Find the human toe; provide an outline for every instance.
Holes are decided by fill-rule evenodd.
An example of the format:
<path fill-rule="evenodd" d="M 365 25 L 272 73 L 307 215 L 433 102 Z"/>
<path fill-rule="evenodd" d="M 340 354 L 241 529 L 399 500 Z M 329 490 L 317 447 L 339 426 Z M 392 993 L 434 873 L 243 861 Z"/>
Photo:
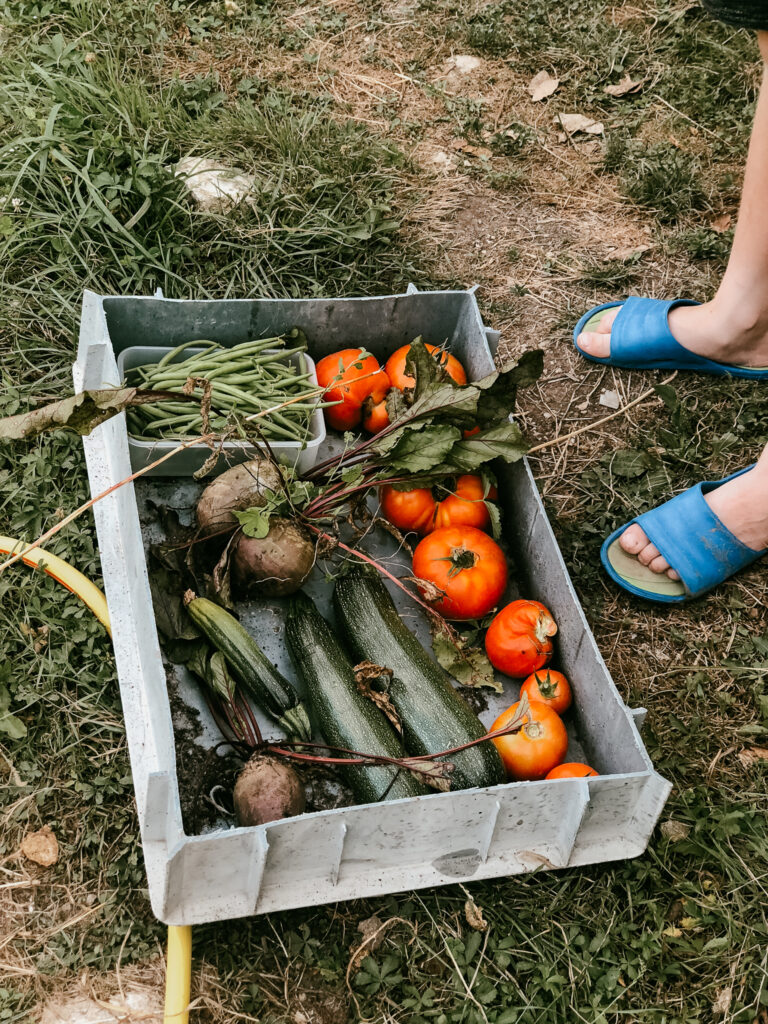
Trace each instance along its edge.
<path fill-rule="evenodd" d="M 610 334 L 596 331 L 582 332 L 577 338 L 577 344 L 579 348 L 589 355 L 599 358 L 607 358 L 610 354 Z"/>
<path fill-rule="evenodd" d="M 601 334 L 610 334 L 612 325 L 621 307 L 615 307 L 606 311 L 595 326 L 596 333 Z"/>
<path fill-rule="evenodd" d="M 661 555 L 659 551 L 653 544 L 649 543 L 636 555 L 638 559 L 643 565 L 650 566 L 653 561 Z"/>
<path fill-rule="evenodd" d="M 661 555 L 657 555 L 647 566 L 654 572 L 661 574 L 666 572 L 670 567 L 668 561 Z"/>
<path fill-rule="evenodd" d="M 641 527 L 637 524 L 633 523 L 622 533 L 619 539 L 620 546 L 629 554 L 637 555 L 649 544 L 648 539 Z"/>

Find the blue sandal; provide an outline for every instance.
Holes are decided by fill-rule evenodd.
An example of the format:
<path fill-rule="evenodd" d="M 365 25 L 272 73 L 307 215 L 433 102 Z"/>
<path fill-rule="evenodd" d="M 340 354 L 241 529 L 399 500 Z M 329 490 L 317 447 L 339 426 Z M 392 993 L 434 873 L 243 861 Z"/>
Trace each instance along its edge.
<path fill-rule="evenodd" d="M 657 602 L 678 603 L 700 596 L 768 553 L 768 549 L 758 551 L 746 546 L 731 533 L 710 509 L 703 496 L 728 481 L 748 471 L 750 466 L 720 481 L 699 483 L 659 506 L 617 529 L 604 543 L 601 549 L 601 560 L 609 576 L 621 587 L 631 593 Z M 656 573 L 623 550 L 618 539 L 632 523 L 639 523 L 648 538 L 682 578 L 675 582 L 665 574 Z"/>
<path fill-rule="evenodd" d="M 757 379 L 768 379 L 768 368 L 750 367 L 726 364 L 708 359 L 685 348 L 676 341 L 668 327 L 668 313 L 675 306 L 699 304 L 690 300 L 665 301 L 647 298 L 629 297 L 625 302 L 616 301 L 595 307 L 582 316 L 574 330 L 574 343 L 581 356 L 594 362 L 618 367 L 641 369 L 689 370 L 713 375 Z M 576 340 L 583 331 L 593 331 L 606 312 L 618 306 L 622 307 L 611 327 L 611 355 L 605 359 L 591 356 L 578 347 Z"/>

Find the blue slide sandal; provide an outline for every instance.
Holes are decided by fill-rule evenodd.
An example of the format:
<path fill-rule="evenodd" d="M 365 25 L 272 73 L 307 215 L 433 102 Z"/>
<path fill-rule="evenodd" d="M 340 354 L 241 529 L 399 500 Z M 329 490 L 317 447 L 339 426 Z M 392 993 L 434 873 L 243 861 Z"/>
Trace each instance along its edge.
<path fill-rule="evenodd" d="M 752 468 L 750 466 L 720 481 L 699 483 L 652 510 L 640 516 L 616 530 L 605 541 L 601 549 L 601 560 L 606 571 L 617 584 L 630 593 L 656 602 L 679 603 L 702 595 L 768 553 L 768 549 L 758 551 L 746 546 L 731 533 L 711 510 L 704 499 L 704 495 Z M 682 578 L 674 582 L 664 573 L 656 573 L 623 550 L 618 539 L 632 523 L 639 523 L 648 538 Z"/>
<path fill-rule="evenodd" d="M 590 361 L 623 368 L 679 370 L 688 370 L 712 375 L 737 377 L 749 379 L 768 379 L 768 368 L 737 366 L 713 361 L 686 349 L 675 340 L 668 326 L 668 314 L 671 308 L 682 305 L 698 305 L 690 300 L 664 301 L 650 298 L 630 297 L 623 302 L 616 301 L 595 307 L 584 314 L 574 329 L 574 343 L 579 353 Z M 607 311 L 622 306 L 611 327 L 611 355 L 606 358 L 590 356 L 577 346 L 576 340 L 583 331 L 596 331 L 597 325 Z"/>

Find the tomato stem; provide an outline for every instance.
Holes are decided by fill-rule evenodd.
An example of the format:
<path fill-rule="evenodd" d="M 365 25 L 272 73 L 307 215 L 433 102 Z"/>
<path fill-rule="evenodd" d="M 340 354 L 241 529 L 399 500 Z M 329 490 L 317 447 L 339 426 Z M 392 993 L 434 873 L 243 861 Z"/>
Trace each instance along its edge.
<path fill-rule="evenodd" d="M 540 738 L 544 733 L 544 729 L 540 723 L 536 721 L 530 721 L 525 724 L 522 731 L 531 739 L 534 740 Z"/>
<path fill-rule="evenodd" d="M 540 644 L 557 633 L 557 626 L 553 618 L 548 614 L 541 612 L 538 617 L 534 629 L 536 638 Z"/>
<path fill-rule="evenodd" d="M 450 562 L 451 566 L 448 573 L 449 578 L 453 578 L 463 570 L 473 568 L 477 561 L 477 556 L 475 552 L 469 549 L 458 547 L 451 548 L 450 555 L 436 560 Z"/>

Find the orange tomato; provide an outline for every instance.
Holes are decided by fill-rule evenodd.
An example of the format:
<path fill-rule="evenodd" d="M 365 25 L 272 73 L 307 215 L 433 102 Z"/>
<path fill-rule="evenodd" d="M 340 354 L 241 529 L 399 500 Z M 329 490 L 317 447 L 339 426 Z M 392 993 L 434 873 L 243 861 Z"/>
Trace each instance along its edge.
<path fill-rule="evenodd" d="M 400 491 L 390 485 L 385 485 L 379 489 L 379 496 L 382 512 L 385 518 L 400 530 L 406 532 L 414 531 L 424 536 L 431 531 L 435 513 L 436 503 L 430 488 L 415 488 L 405 491 Z"/>
<path fill-rule="evenodd" d="M 521 688 L 521 694 L 526 693 L 529 700 L 535 700 L 547 704 L 557 713 L 561 715 L 572 705 L 572 694 L 570 685 L 565 675 L 558 671 L 546 668 L 535 672 L 526 679 Z"/>
<path fill-rule="evenodd" d="M 328 426 L 340 431 L 347 431 L 359 426 L 363 414 L 362 405 L 370 395 L 375 403 L 381 403 L 390 387 L 388 377 L 380 367 L 377 359 L 371 355 L 360 358 L 365 350 L 358 348 L 341 350 L 325 357 L 318 362 L 316 368 L 319 387 L 326 389 L 325 400 L 340 403 L 323 409 Z"/>
<path fill-rule="evenodd" d="M 549 610 L 538 601 L 522 599 L 511 602 L 496 615 L 486 634 L 485 642 L 486 652 L 494 667 L 514 678 L 523 678 L 547 665 L 552 658 L 553 646 L 550 638 L 556 634 L 557 626 Z"/>
<path fill-rule="evenodd" d="M 414 531 L 423 536 L 441 527 L 465 525 L 488 531 L 492 523 L 485 501 L 497 499 L 496 487 L 490 486 L 487 492 L 482 477 L 470 474 L 460 476 L 450 484 L 442 484 L 432 488 L 417 488 L 407 491 L 398 490 L 388 484 L 380 489 L 380 501 L 384 517 L 403 532 Z"/>
<path fill-rule="evenodd" d="M 598 776 L 598 772 L 586 764 L 575 762 L 567 762 L 559 765 L 551 770 L 545 777 L 547 779 L 594 777 Z"/>
<path fill-rule="evenodd" d="M 398 349 L 387 361 L 384 368 L 392 386 L 401 390 L 414 386 L 416 380 L 405 372 L 406 357 L 411 347 L 410 343 Z M 425 348 L 435 357 L 457 384 L 463 385 L 467 383 L 466 373 L 460 362 L 453 356 L 434 345 L 426 344 Z"/>
<path fill-rule="evenodd" d="M 441 600 L 432 603 L 432 607 L 447 618 L 461 620 L 482 618 L 496 606 L 507 585 L 507 567 L 504 553 L 496 542 L 481 530 L 466 526 L 441 527 L 427 535 L 416 547 L 413 560 L 413 572 L 416 577 L 430 581 L 446 594 Z"/>
<path fill-rule="evenodd" d="M 363 404 L 363 412 L 362 423 L 365 430 L 372 434 L 376 434 L 389 425 L 390 421 L 386 406 L 386 398 L 379 401 L 375 402 L 373 396 L 368 396 Z"/>
<path fill-rule="evenodd" d="M 568 741 L 566 730 L 559 716 L 548 705 L 535 701 L 531 701 L 521 729 L 517 732 L 498 737 L 492 741 L 497 748 L 509 777 L 519 781 L 543 779 L 557 765 L 561 763 L 567 751 Z M 491 732 L 501 729 L 510 723 L 515 716 L 520 702 L 517 702 L 501 714 L 492 725 Z"/>

